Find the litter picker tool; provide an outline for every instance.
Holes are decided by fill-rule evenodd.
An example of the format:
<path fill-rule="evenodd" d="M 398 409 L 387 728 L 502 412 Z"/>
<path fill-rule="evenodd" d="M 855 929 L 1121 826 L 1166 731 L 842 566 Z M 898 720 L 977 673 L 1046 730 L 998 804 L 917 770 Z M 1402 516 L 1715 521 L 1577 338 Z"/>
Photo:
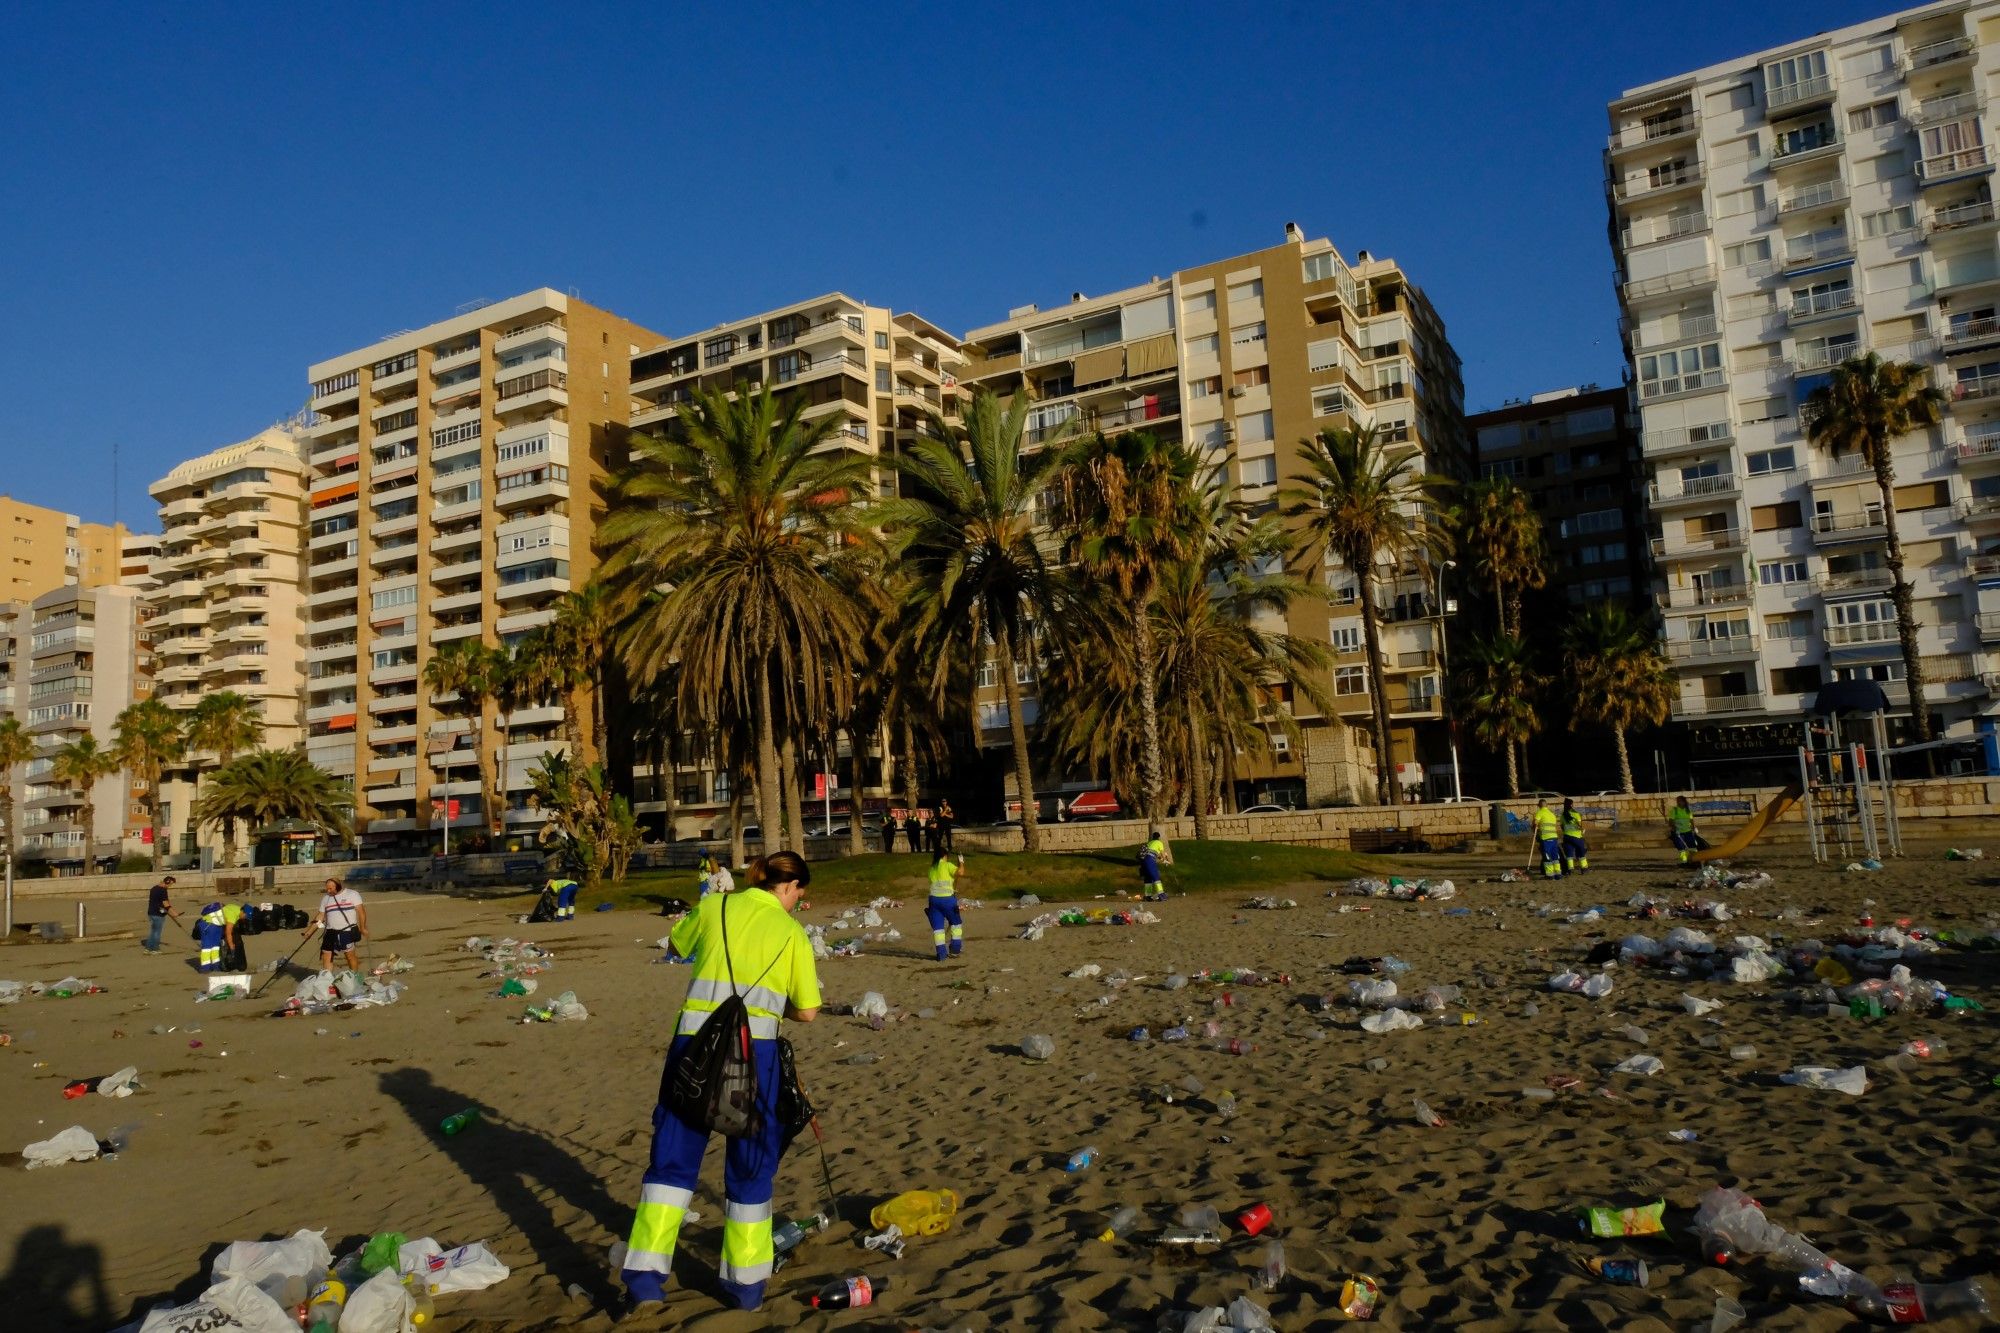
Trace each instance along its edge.
<path fill-rule="evenodd" d="M 282 974 L 286 968 L 310 939 L 310 929 L 301 938 L 290 954 L 272 970 L 271 974 L 264 980 L 252 994 L 250 998 L 254 1000 L 260 996 L 276 977 Z"/>

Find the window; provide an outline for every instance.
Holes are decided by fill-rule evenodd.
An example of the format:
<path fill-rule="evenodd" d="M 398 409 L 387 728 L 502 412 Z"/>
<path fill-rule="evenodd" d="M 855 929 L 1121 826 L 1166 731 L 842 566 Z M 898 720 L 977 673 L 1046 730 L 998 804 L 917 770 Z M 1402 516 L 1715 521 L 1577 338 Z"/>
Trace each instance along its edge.
<path fill-rule="evenodd" d="M 1850 110 L 1848 114 L 1848 126 L 1851 133 L 1895 125 L 1898 119 L 1897 105 L 1893 98 Z"/>
<path fill-rule="evenodd" d="M 874 334 L 874 345 L 877 350 L 887 350 L 890 346 L 889 334 L 879 331 Z"/>
<path fill-rule="evenodd" d="M 875 388 L 876 392 L 885 394 L 892 392 L 891 372 L 889 367 L 885 365 L 876 365 L 874 372 Z"/>
<path fill-rule="evenodd" d="M 1907 204 L 1865 214 L 1863 218 L 1863 232 L 1865 236 L 1873 238 L 1913 229 L 1915 225 L 1915 206 Z"/>
<path fill-rule="evenodd" d="M 1764 631 L 1767 638 L 1774 640 L 1802 640 L 1810 637 L 1812 630 L 1812 615 L 1808 612 L 1796 612 L 1766 616 L 1764 620 Z"/>
<path fill-rule="evenodd" d="M 1933 170 L 1951 171 L 1978 164 L 1974 152 L 1983 142 L 1978 118 L 1967 117 L 1959 120 L 1923 128 L 1920 133 L 1921 153 L 1926 160 L 1932 162 Z"/>
<path fill-rule="evenodd" d="M 1362 630 L 1360 626 L 1338 625 L 1331 628 L 1331 640 L 1334 650 L 1338 653 L 1354 653 L 1362 650 Z"/>
<path fill-rule="evenodd" d="M 1768 289 L 1761 289 L 1729 297 L 1727 304 L 1728 317 L 1733 320 L 1759 319 L 1775 311 L 1778 305 L 1776 292 Z"/>
<path fill-rule="evenodd" d="M 1822 683 L 1820 668 L 1816 665 L 1772 668 L 1771 679 L 1773 692 L 1779 694 L 1803 694 L 1817 691 Z"/>
<path fill-rule="evenodd" d="M 1217 335 L 1212 333 L 1194 336 L 1188 339 L 1187 351 L 1190 358 L 1205 357 L 1213 357 L 1219 355 L 1219 340 Z"/>
<path fill-rule="evenodd" d="M 1787 419 L 1792 415 L 1791 401 L 1785 397 L 1746 399 L 1741 404 L 1744 424 L 1752 424 Z M 1723 435 L 1712 438 L 1727 438 L 1727 428 L 1723 427 Z"/>
<path fill-rule="evenodd" d="M 1228 288 L 1228 299 L 1232 306 L 1242 302 L 1261 301 L 1263 296 L 1263 286 L 1261 278 L 1254 278 L 1245 282 L 1232 284 Z"/>
<path fill-rule="evenodd" d="M 1843 277 L 1791 289 L 1791 311 L 1794 317 L 1801 315 L 1823 313 L 1851 306 L 1854 302 L 1851 278 Z"/>
<path fill-rule="evenodd" d="M 1308 283 L 1326 280 L 1334 277 L 1336 273 L 1336 261 L 1333 253 L 1329 251 L 1304 258 L 1302 266 L 1303 280 Z"/>
<path fill-rule="evenodd" d="M 377 611 L 403 606 L 414 605 L 418 599 L 418 588 L 413 584 L 375 592 L 371 600 L 373 609 Z"/>
<path fill-rule="evenodd" d="M 1773 61 L 1765 65 L 1766 104 L 1776 108 L 1825 87 L 1827 75 L 1826 53 L 1821 50 Z"/>
<path fill-rule="evenodd" d="M 432 432 L 432 444 L 434 449 L 444 448 L 452 444 L 480 437 L 483 422 L 476 419 L 443 428 Z"/>
<path fill-rule="evenodd" d="M 1761 209 L 1763 202 L 1763 186 L 1754 186 L 1750 188 L 1720 193 L 1717 200 L 1717 215 L 1724 218 L 1753 213 Z"/>
<path fill-rule="evenodd" d="M 1757 262 L 1768 261 L 1772 255 L 1769 237 L 1760 237 L 1754 239 L 1729 245 L 1724 248 L 1724 262 L 1727 267 L 1736 268 Z"/>
<path fill-rule="evenodd" d="M 1182 302 L 1183 316 L 1189 318 L 1204 315 L 1212 316 L 1216 309 L 1216 295 L 1212 289 L 1207 291 L 1185 295 Z"/>
<path fill-rule="evenodd" d="M 514 441 L 501 446 L 496 452 L 496 461 L 505 463 L 547 452 L 550 442 L 550 437 L 545 435 L 525 440 Z"/>
<path fill-rule="evenodd" d="M 1014 668 L 1015 684 L 1023 685 L 1032 683 L 1035 677 L 1035 668 L 1034 663 L 1026 661 L 1016 661 Z"/>
<path fill-rule="evenodd" d="M 1780 159 L 1791 157 L 1835 144 L 1839 138 L 1833 122 L 1829 118 L 1795 125 L 1773 131 L 1773 157 Z"/>
<path fill-rule="evenodd" d="M 1894 489 L 1895 504 L 1900 512 L 1908 512 L 1948 506 L 1950 502 L 1949 482 L 1938 480 L 1899 486 Z"/>
<path fill-rule="evenodd" d="M 1836 667 L 1835 678 L 1842 681 L 1865 680 L 1880 683 L 1898 682 L 1905 679 L 1904 663 L 1899 660 L 1852 666 Z"/>
<path fill-rule="evenodd" d="M 1268 441 L 1273 438 L 1273 414 L 1269 411 L 1246 413 L 1239 416 L 1237 423 L 1239 441 L 1246 444 Z"/>
<path fill-rule="evenodd" d="M 1239 345 L 1264 342 L 1267 334 L 1266 324 L 1261 321 L 1236 327 L 1231 330 L 1232 344 Z"/>
<path fill-rule="evenodd" d="M 1711 343 L 1655 354 L 1644 355 L 1639 358 L 1642 399 L 1720 385 L 1723 381 L 1720 344 Z"/>
<path fill-rule="evenodd" d="M 1222 389 L 1222 382 L 1220 376 L 1211 376 L 1203 378 L 1195 379 L 1190 381 L 1190 397 L 1195 398 L 1203 398 L 1220 394 Z"/>
<path fill-rule="evenodd" d="M 1565 522 L 1565 535 L 1588 535 L 1622 530 L 1624 526 L 1623 514 L 1620 510 L 1613 508 L 1580 513 Z"/>
<path fill-rule="evenodd" d="M 1648 189 L 1683 183 L 1690 179 L 1688 158 L 1682 157 L 1648 168 L 1647 175 Z"/>
<path fill-rule="evenodd" d="M 1779 586 L 1787 584 L 1804 582 L 1808 577 L 1806 563 L 1802 560 L 1783 560 L 1760 563 L 1758 567 L 1759 583 L 1765 586 Z"/>
<path fill-rule="evenodd" d="M 997 660 L 988 659 L 981 662 L 978 672 L 977 683 L 979 688 L 993 688 L 998 686 L 999 680 L 999 672 Z"/>
<path fill-rule="evenodd" d="M 1846 80 L 1861 80 L 1886 72 L 1891 66 L 1891 48 L 1885 44 L 1861 52 L 1843 57 L 1840 64 L 1842 78 Z"/>
<path fill-rule="evenodd" d="M 713 366 L 725 362 L 734 355 L 737 348 L 737 338 L 732 334 L 710 339 L 703 343 L 703 366 Z"/>
<path fill-rule="evenodd" d="M 1755 105 L 1754 90 L 1750 84 L 1744 83 L 1707 94 L 1704 100 L 1704 112 L 1709 115 L 1720 116 L 1735 111 L 1747 110 Z"/>
<path fill-rule="evenodd" d="M 1277 464 L 1274 456 L 1255 459 L 1243 460 L 1239 463 L 1242 485 L 1246 488 L 1275 485 L 1277 478 Z"/>
<path fill-rule="evenodd" d="M 1315 416 L 1327 416 L 1351 410 L 1346 393 L 1339 388 L 1316 391 L 1313 397 L 1314 411 Z"/>
<path fill-rule="evenodd" d="M 1756 371 L 1770 368 L 1782 359 L 1782 346 L 1772 341 L 1735 349 L 1731 355 L 1732 368 L 1739 372 Z"/>
<path fill-rule="evenodd" d="M 1795 451 L 1791 446 L 1747 453 L 1745 470 L 1752 476 L 1790 471 L 1796 467 Z"/>
<path fill-rule="evenodd" d="M 1233 386 L 1241 388 L 1255 387 L 1268 385 L 1270 378 L 1268 366 L 1258 366 L 1235 371 L 1232 377 Z"/>
<path fill-rule="evenodd" d="M 1227 439 L 1225 424 L 1220 419 L 1192 428 L 1189 433 L 1190 442 L 1198 448 L 1210 450 L 1226 449 Z"/>
<path fill-rule="evenodd" d="M 1360 695 L 1367 692 L 1366 668 L 1361 666 L 1336 666 L 1334 672 L 1334 694 L 1339 695 Z"/>
<path fill-rule="evenodd" d="M 1803 526 L 1801 506 L 1796 500 L 1774 504 L 1751 506 L 1752 530 L 1758 532 L 1793 529 Z"/>

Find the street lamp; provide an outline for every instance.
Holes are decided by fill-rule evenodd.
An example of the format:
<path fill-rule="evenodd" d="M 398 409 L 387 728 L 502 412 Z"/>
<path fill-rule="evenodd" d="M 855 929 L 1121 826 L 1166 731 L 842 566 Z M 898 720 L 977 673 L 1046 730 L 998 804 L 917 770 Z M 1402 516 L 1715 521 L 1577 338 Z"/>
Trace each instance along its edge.
<path fill-rule="evenodd" d="M 1444 572 L 1457 566 L 1455 560 L 1447 559 L 1438 567 L 1436 576 L 1439 671 L 1442 688 L 1441 695 L 1447 728 L 1448 743 L 1452 766 L 1454 802 L 1462 798 L 1459 758 L 1456 743 L 1455 724 L 1450 715 L 1448 680 L 1447 635 L 1446 617 L 1455 609 L 1455 603 L 1447 603 L 1443 595 Z"/>

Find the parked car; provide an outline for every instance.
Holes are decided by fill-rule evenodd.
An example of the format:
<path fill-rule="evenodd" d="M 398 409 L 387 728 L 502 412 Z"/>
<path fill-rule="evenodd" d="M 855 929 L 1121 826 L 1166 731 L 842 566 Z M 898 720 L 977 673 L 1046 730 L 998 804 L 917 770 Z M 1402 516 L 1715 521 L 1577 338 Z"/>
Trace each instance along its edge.
<path fill-rule="evenodd" d="M 1292 808 L 1276 804 L 1266 803 L 1252 806 L 1237 812 L 1246 815 L 1260 815 L 1286 813 L 1296 813 Z"/>

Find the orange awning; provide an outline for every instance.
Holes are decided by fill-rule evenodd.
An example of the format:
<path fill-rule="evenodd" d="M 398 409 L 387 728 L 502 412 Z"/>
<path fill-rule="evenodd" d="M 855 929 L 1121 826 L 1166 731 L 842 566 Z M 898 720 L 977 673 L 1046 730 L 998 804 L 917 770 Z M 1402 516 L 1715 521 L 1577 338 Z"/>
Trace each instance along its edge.
<path fill-rule="evenodd" d="M 357 716 L 354 712 L 345 714 L 336 715 L 328 719 L 326 724 L 329 731 L 353 730 L 356 724 Z"/>
<path fill-rule="evenodd" d="M 313 507 L 324 507 L 358 495 L 358 481 L 343 484 L 321 492 L 315 492 L 312 498 Z"/>

